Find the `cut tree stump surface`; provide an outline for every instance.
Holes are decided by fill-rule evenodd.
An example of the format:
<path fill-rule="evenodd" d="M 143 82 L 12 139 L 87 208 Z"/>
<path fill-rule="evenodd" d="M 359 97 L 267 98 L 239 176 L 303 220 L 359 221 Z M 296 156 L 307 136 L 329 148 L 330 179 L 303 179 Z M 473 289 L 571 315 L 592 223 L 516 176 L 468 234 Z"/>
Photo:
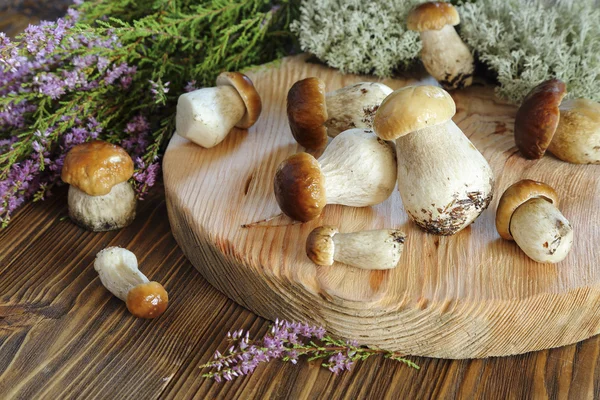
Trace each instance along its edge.
<path fill-rule="evenodd" d="M 499 101 L 493 94 L 493 88 L 482 85 L 452 93 L 458 108 L 454 120 L 490 163 L 496 178 L 495 196 L 490 206 L 474 224 L 454 236 L 444 237 L 426 234 L 407 218 L 398 192 L 379 206 L 362 208 L 327 206 L 321 217 L 308 223 L 291 225 L 286 216 L 257 227 L 245 228 L 241 225 L 280 213 L 273 194 L 273 176 L 278 165 L 284 158 L 301 150 L 291 135 L 285 111 L 287 91 L 295 81 L 311 76 L 321 77 L 329 91 L 372 77 L 346 76 L 324 66 L 305 62 L 306 56 L 298 56 L 249 72 L 263 100 L 263 113 L 256 125 L 248 131 L 234 130 L 220 145 L 207 150 L 174 135 L 163 162 L 167 204 L 173 233 L 183 252 L 209 282 L 238 303 L 264 317 L 312 321 L 345 338 L 409 354 L 443 358 L 475 358 L 516 354 L 574 343 L 600 332 L 600 199 L 600 165 L 571 165 L 549 155 L 538 161 L 524 160 L 515 148 L 512 129 L 516 108 Z M 495 211 L 499 197 L 510 184 L 525 178 L 546 182 L 558 191 L 561 210 L 575 228 L 574 248 L 563 262 L 555 265 L 539 264 L 527 258 L 514 242 L 502 240 L 494 228 Z M 366 271 L 339 264 L 327 267 L 313 265 L 305 255 L 305 240 L 310 231 L 320 225 L 337 225 L 341 232 L 397 227 L 407 233 L 404 252 L 397 269 L 386 271 Z M 393 89 L 409 84 L 409 80 L 384 80 Z"/>

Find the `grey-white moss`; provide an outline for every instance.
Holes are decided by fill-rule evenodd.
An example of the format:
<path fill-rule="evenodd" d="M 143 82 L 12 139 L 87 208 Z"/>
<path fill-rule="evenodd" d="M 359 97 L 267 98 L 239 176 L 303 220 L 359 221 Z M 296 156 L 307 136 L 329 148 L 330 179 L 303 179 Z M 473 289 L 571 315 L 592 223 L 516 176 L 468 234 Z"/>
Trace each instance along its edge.
<path fill-rule="evenodd" d="M 496 89 L 500 95 L 516 103 L 520 102 L 531 89 L 541 82 L 551 78 L 559 78 L 567 84 L 569 98 L 586 98 L 600 101 L 600 73 L 600 9 L 596 0 L 529 1 L 509 0 L 478 0 L 474 2 L 466 2 L 457 8 L 461 17 L 460 34 L 464 41 L 477 53 L 479 60 L 488 65 L 491 70 L 497 73 L 500 86 Z"/>
<path fill-rule="evenodd" d="M 304 0 L 301 5 L 299 19 L 291 23 L 291 30 L 298 35 L 299 42 L 303 50 L 314 54 L 328 64 L 344 73 L 370 73 L 380 76 L 390 76 L 395 69 L 407 67 L 417 58 L 421 47 L 418 33 L 406 30 L 405 20 L 408 13 L 413 6 L 424 1 L 412 0 L 370 1 L 358 0 L 339 1 L 335 0 Z"/>
<path fill-rule="evenodd" d="M 71 185 L 68 192 L 68 206 L 70 218 L 79 225 L 89 230 L 96 231 L 106 231 L 119 229 L 129 225 L 134 220 L 136 213 L 136 206 L 137 202 L 134 190 L 129 183 L 126 181 L 112 187 L 111 191 L 107 195 L 99 196 L 91 196 Z"/>

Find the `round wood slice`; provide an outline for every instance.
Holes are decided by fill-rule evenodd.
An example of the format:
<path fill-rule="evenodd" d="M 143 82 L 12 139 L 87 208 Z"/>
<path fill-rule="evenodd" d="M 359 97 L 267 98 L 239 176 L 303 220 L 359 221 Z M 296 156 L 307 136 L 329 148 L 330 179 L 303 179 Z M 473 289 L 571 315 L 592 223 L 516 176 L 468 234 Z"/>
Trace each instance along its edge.
<path fill-rule="evenodd" d="M 210 283 L 239 304 L 266 318 L 305 321 L 325 326 L 331 333 L 366 344 L 415 355 L 445 358 L 475 358 L 509 355 L 570 344 L 600 333 L 600 165 L 569 165 L 548 154 L 539 161 L 527 161 L 515 149 L 512 129 L 516 108 L 497 100 L 491 87 L 478 86 L 451 93 L 457 105 L 456 123 L 490 162 L 496 177 L 495 197 L 490 206 L 475 223 L 451 238 L 426 234 L 408 219 L 397 191 L 387 201 L 375 207 L 359 208 L 327 206 L 319 219 L 303 224 L 293 224 L 286 216 L 246 229 L 242 225 L 280 214 L 273 192 L 273 178 L 277 165 L 288 156 L 302 150 L 291 135 L 286 116 L 286 92 L 296 80 L 315 75 L 326 81 L 327 91 L 374 78 L 342 74 L 323 66 L 306 62 L 306 56 L 298 56 L 248 72 L 263 100 L 263 112 L 256 125 L 248 131 L 235 130 L 218 146 L 205 150 L 174 134 L 164 158 L 164 179 L 170 221 L 174 236 L 188 258 Z M 524 177 L 550 183 L 560 196 L 560 207 L 575 229 L 574 245 L 566 260 L 556 265 L 539 264 L 527 258 L 515 243 L 500 239 L 493 222 L 499 197 L 508 186 Z M 305 253 L 305 240 L 311 229 L 324 224 L 337 225 L 341 232 L 398 227 L 408 234 L 403 254 L 397 269 L 385 271 L 361 270 L 337 263 L 330 267 L 312 265 Z M 411 80 L 384 80 L 393 89 L 409 84 Z"/>

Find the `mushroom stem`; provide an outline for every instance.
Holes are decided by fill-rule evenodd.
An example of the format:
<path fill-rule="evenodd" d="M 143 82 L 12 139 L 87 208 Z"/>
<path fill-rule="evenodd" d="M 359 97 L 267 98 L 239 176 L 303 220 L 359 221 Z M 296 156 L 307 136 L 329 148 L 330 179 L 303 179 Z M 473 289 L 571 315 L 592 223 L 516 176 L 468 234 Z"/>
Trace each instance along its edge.
<path fill-rule="evenodd" d="M 129 291 L 140 284 L 144 284 L 149 282 L 148 278 L 138 269 L 137 259 L 132 252 L 116 247 L 110 247 L 100 251 L 96 256 L 94 263 L 94 268 L 98 273 L 101 281 L 105 288 L 122 301 L 126 301 Z"/>
<path fill-rule="evenodd" d="M 178 101 L 177 107 L 176 124 L 177 134 L 205 148 L 210 148 L 220 143 L 243 117 L 246 112 L 245 103 L 235 88 L 227 85 L 201 89 L 181 95 Z"/>
<path fill-rule="evenodd" d="M 398 230 L 372 230 L 368 231 L 345 233 L 338 233 L 333 236 L 334 250 L 334 260 L 348 265 L 363 269 L 381 270 L 395 268 L 398 263 L 402 253 L 405 239 L 404 233 Z"/>
<path fill-rule="evenodd" d="M 414 221 L 427 232 L 443 235 L 452 235 L 472 223 L 487 207 L 492 198 L 493 182 L 493 173 L 487 161 L 451 119 L 442 124 L 426 127 L 396 139 L 396 145 L 398 165 L 398 189 L 401 195 L 405 210 Z"/>
<path fill-rule="evenodd" d="M 427 30 L 420 32 L 422 43 L 421 59 L 427 71 L 445 87 L 449 89 L 454 89 L 471 86 L 474 69 L 474 59 L 469 49 L 461 39 L 452 25 L 445 25 L 441 30 Z"/>
<path fill-rule="evenodd" d="M 342 204 L 347 206 L 360 207 L 375 205 L 385 201 L 391 194 L 395 186 L 397 168 L 396 167 L 396 156 L 392 145 L 374 135 L 371 130 L 353 129 L 345 132 L 336 138 L 318 159 L 325 182 L 327 204 Z"/>
<path fill-rule="evenodd" d="M 149 280 L 138 268 L 137 258 L 131 251 L 117 247 L 110 247 L 99 251 L 94 262 L 94 268 L 98 273 L 104 287 L 121 300 L 125 302 L 128 309 L 134 316 L 142 318 L 154 318 L 160 316 L 168 306 L 168 294 L 160 283 Z"/>
<path fill-rule="evenodd" d="M 95 196 L 89 195 L 72 185 L 69 187 L 68 196 L 68 206 L 70 218 L 79 225 L 86 229 L 93 231 L 106 231 L 119 229 L 128 225 L 134 220 L 136 212 L 136 199 L 134 190 L 128 182 L 124 181 L 112 187 L 111 191 L 107 195 Z"/>
<path fill-rule="evenodd" d="M 328 118 L 325 124 L 328 136 L 333 137 L 346 130 L 353 128 L 372 128 L 374 116 L 381 103 L 393 90 L 382 83 L 372 82 L 362 82 L 356 84 L 347 86 L 329 93 L 325 96 Z"/>
<path fill-rule="evenodd" d="M 541 198 L 534 198 L 519 206 L 514 212 L 510 221 L 510 231 L 516 243 L 529 258 L 541 263 L 556 263 L 562 261 L 567 255 L 571 248 L 573 241 L 573 230 L 569 222 L 557 208 L 548 200 Z"/>

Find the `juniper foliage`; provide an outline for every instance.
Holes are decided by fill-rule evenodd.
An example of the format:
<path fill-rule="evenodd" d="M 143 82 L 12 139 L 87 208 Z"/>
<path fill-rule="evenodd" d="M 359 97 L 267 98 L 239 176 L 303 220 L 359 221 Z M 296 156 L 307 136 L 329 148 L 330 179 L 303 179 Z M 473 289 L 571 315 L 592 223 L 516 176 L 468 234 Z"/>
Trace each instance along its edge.
<path fill-rule="evenodd" d="M 293 0 L 88 0 L 75 0 L 76 5 L 65 18 L 31 27 L 13 39 L 0 33 L 0 224 L 5 227 L 16 208 L 30 198 L 43 199 L 60 180 L 60 171 L 65 153 L 74 145 L 95 138 L 124 145 L 137 163 L 133 181 L 141 197 L 154 184 L 159 168 L 160 156 L 174 130 L 175 107 L 179 94 L 195 86 L 212 86 L 217 75 L 223 70 L 238 70 L 275 59 L 286 53 L 293 40 L 288 27 L 298 9 Z"/>

